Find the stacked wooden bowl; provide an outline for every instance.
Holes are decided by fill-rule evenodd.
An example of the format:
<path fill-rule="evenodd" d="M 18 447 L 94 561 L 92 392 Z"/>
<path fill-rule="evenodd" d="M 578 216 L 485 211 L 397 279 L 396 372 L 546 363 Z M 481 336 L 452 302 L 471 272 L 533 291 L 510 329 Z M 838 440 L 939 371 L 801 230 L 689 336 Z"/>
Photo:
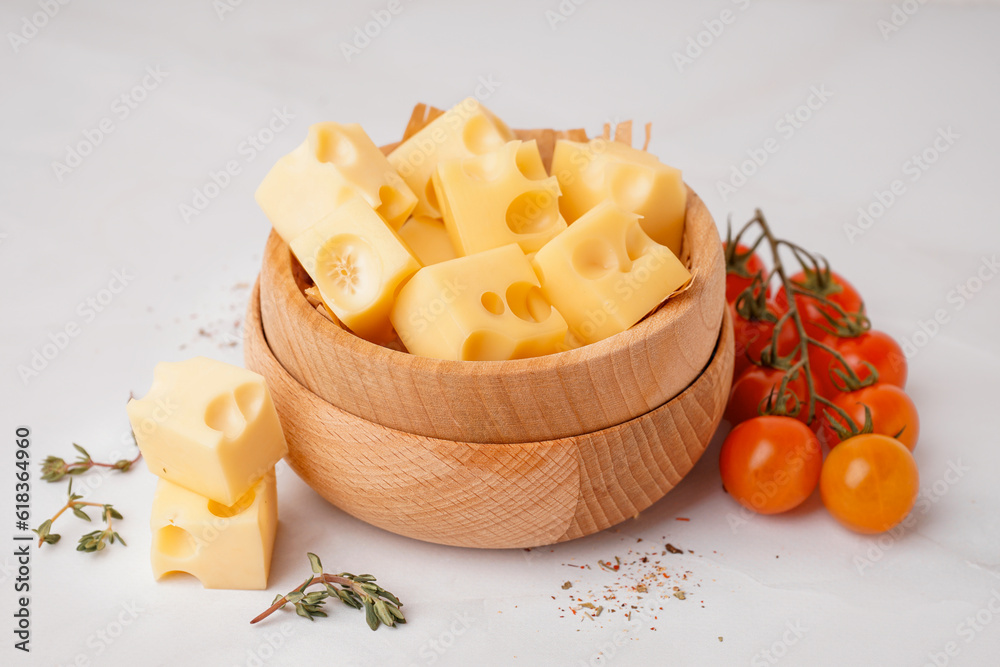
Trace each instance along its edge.
<path fill-rule="evenodd" d="M 247 367 L 266 376 L 289 443 L 288 462 L 300 477 L 331 503 L 367 522 L 399 534 L 442 544 L 487 548 L 536 546 L 564 541 L 600 531 L 633 516 L 667 494 L 694 465 L 710 441 L 726 406 L 733 365 L 733 336 L 725 301 L 724 261 L 716 225 L 699 197 L 689 190 L 684 246 L 693 276 L 691 286 L 630 329 L 598 343 L 545 357 L 501 362 L 463 362 L 428 359 L 369 343 L 322 317 L 303 294 L 308 279 L 284 242 L 272 232 L 266 247 L 263 268 L 249 304 L 245 350 Z"/>

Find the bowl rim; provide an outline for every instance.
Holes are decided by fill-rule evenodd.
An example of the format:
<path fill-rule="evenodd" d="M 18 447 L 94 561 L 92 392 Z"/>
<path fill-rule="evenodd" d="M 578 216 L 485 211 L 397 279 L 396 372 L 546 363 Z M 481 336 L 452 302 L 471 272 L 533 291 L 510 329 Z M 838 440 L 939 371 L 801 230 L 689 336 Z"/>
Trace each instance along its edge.
<path fill-rule="evenodd" d="M 681 399 L 692 390 L 714 364 L 720 363 L 719 354 L 729 339 L 733 339 L 732 317 L 728 308 L 724 309 L 719 329 L 710 356 L 694 378 L 678 392 L 658 405 L 627 420 L 584 433 L 538 440 L 510 442 L 492 442 L 457 440 L 410 432 L 367 419 L 325 399 L 292 375 L 276 356 L 268 341 L 261 314 L 260 295 L 260 278 L 258 277 L 251 292 L 245 326 L 252 326 L 252 335 L 261 339 L 254 345 L 260 345 L 271 363 L 297 388 L 328 408 L 344 415 L 350 419 L 362 421 L 388 433 L 422 440 L 429 445 L 440 443 L 478 447 L 521 448 L 537 446 L 550 446 L 571 441 L 580 436 L 593 436 L 626 428 L 632 422 L 645 418 L 653 413 L 666 408 L 670 404 Z M 731 371 L 723 375 L 724 380 L 731 375 Z M 498 363 L 494 362 L 471 362 L 476 363 Z M 244 344 L 244 357 L 247 348 Z"/>
<path fill-rule="evenodd" d="M 520 374 L 551 373 L 570 366 L 582 365 L 592 360 L 607 358 L 615 349 L 630 348 L 648 337 L 649 332 L 662 328 L 692 309 L 698 308 L 698 302 L 705 280 L 700 278 L 703 262 L 694 261 L 696 256 L 707 260 L 706 253 L 717 252 L 717 248 L 706 248 L 701 245 L 682 248 L 682 256 L 689 252 L 691 279 L 689 287 L 684 291 L 667 299 L 641 320 L 627 329 L 595 343 L 587 344 L 575 349 L 522 359 L 491 361 L 467 360 L 449 360 L 425 357 L 373 343 L 337 325 L 319 313 L 308 301 L 295 279 L 294 265 L 298 262 L 287 245 L 272 229 L 268 245 L 275 239 L 279 242 L 279 249 L 284 248 L 280 262 L 287 263 L 292 285 L 284 285 L 296 293 L 293 297 L 300 308 L 307 310 L 307 321 L 312 318 L 313 326 L 325 327 L 323 336 L 355 357 L 367 357 L 368 363 L 399 368 L 407 372 L 422 374 L 439 373 L 455 377 L 462 376 L 467 377 Z M 686 183 L 687 196 L 684 239 L 687 246 L 690 228 L 688 222 L 699 217 L 704 224 L 710 224 L 717 236 L 718 231 L 713 218 L 702 200 Z"/>

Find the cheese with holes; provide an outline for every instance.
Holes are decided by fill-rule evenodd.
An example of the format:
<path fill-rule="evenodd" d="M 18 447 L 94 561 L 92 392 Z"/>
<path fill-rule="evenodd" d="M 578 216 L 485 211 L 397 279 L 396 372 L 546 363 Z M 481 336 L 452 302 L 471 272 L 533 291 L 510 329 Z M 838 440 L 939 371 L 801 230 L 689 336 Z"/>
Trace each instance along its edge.
<path fill-rule="evenodd" d="M 280 236 L 289 243 L 314 224 L 351 198 L 360 197 L 394 229 L 401 227 L 418 203 L 414 194 L 359 125 L 327 122 L 313 125 L 309 128 L 307 139 L 293 151 L 279 160 L 266 176 L 256 192 L 256 199 Z"/>
<path fill-rule="evenodd" d="M 680 170 L 663 164 L 652 154 L 621 143 L 598 138 L 585 143 L 562 140 L 557 141 L 553 154 L 552 173 L 558 180 L 562 193 L 559 205 L 565 220 L 571 224 L 601 202 L 609 199 L 623 209 L 642 216 L 641 227 L 655 241 L 670 248 L 675 255 L 679 256 L 684 226 L 687 193 Z"/>
<path fill-rule="evenodd" d="M 194 575 L 206 589 L 235 589 L 258 590 L 266 588 L 278 518 L 275 472 L 272 467 L 257 482 L 232 504 L 228 505 L 211 500 L 164 479 L 159 480 L 153 501 L 150 524 L 152 537 L 151 563 L 154 575 L 158 580 L 170 572 L 183 572 Z"/>
<path fill-rule="evenodd" d="M 404 242 L 421 264 L 425 266 L 456 258 L 457 254 L 444 224 L 443 220 L 417 215 L 407 221 L 399 231 L 399 236 Z"/>
<path fill-rule="evenodd" d="M 361 198 L 354 198 L 336 209 L 290 243 L 291 248 L 298 260 L 314 281 L 324 302 L 343 324 L 360 337 L 375 342 L 384 342 L 392 337 L 389 314 L 397 289 L 421 266 L 398 236 Z"/>
<path fill-rule="evenodd" d="M 571 224 L 568 229 L 537 252 L 532 263 L 541 282 L 543 295 L 565 316 L 571 334 L 569 347 L 598 341 L 630 328 L 691 278 L 689 272 L 670 249 L 651 240 L 639 224 L 638 215 L 624 210 L 609 200 L 598 205 Z"/>
<path fill-rule="evenodd" d="M 264 474 L 287 453 L 287 446 L 277 414 L 263 376 L 251 371 L 205 357 L 196 357 L 185 361 L 159 364 L 155 367 L 153 384 L 146 396 L 129 400 L 127 410 L 135 438 L 150 471 L 162 478 L 223 505 L 232 505 Z"/>
<path fill-rule="evenodd" d="M 432 177 L 438 164 L 446 160 L 471 157 L 495 150 L 514 138 L 513 134 L 505 124 L 474 98 L 469 97 L 456 105 L 434 120 L 401 144 L 389 154 L 388 160 L 419 200 L 413 213 L 438 218 L 441 214 L 433 187 Z"/>
<path fill-rule="evenodd" d="M 494 151 L 476 157 L 440 162 L 433 178 L 434 187 L 447 229 L 459 254 L 468 255 L 514 243 L 527 253 L 535 251 L 567 227 L 558 206 L 559 186 L 556 178 L 547 175 L 535 140 L 523 142 L 514 140 Z"/>
<path fill-rule="evenodd" d="M 392 321 L 401 340 L 409 352 L 420 356 L 451 360 L 507 360 L 537 356 L 554 352 L 565 336 L 567 328 L 564 319 L 543 297 L 536 277 L 529 262 L 516 244 L 506 246 L 422 268 L 401 290 L 392 312 Z"/>

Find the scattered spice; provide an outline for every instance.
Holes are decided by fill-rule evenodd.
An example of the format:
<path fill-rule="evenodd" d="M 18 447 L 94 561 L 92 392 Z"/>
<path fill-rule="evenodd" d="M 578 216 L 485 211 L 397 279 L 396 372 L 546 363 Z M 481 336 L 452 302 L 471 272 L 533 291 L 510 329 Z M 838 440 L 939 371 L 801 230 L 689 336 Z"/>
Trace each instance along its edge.
<path fill-rule="evenodd" d="M 608 571 L 617 572 L 620 568 L 621 563 L 620 558 L 616 556 L 615 559 L 616 563 L 613 565 L 609 562 L 601 560 L 598 561 L 599 566 Z"/>
<path fill-rule="evenodd" d="M 666 551 L 672 554 L 680 554 L 684 551 L 675 547 L 672 544 L 668 543 L 665 546 Z"/>
<path fill-rule="evenodd" d="M 572 588 L 572 583 L 569 581 L 565 581 L 562 586 L 562 590 L 567 590 L 571 588 Z"/>
<path fill-rule="evenodd" d="M 602 624 L 599 618 L 603 613 L 610 614 L 620 613 L 629 623 L 638 617 L 639 623 L 658 622 L 663 606 L 667 600 L 686 600 L 686 591 L 681 591 L 681 585 L 699 587 L 701 583 L 692 583 L 690 579 L 691 570 L 678 569 L 676 559 L 660 559 L 670 553 L 685 553 L 680 549 L 670 545 L 671 551 L 663 550 L 636 551 L 640 547 L 629 548 L 625 554 L 597 561 L 599 568 L 616 576 L 603 575 L 598 579 L 599 587 L 585 591 L 586 579 L 572 582 L 572 591 L 562 584 L 563 590 L 569 590 L 559 599 L 566 600 L 567 594 L 569 604 L 559 608 L 559 618 L 579 616 L 582 623 L 585 618 Z M 584 569 L 593 569 L 586 565 L 563 563 L 563 565 Z"/>

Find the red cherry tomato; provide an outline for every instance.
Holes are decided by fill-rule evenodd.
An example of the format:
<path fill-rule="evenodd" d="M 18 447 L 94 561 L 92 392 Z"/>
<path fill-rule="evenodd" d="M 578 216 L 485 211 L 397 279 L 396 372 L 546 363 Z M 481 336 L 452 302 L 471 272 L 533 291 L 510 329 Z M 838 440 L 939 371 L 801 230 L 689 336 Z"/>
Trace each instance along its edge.
<path fill-rule="evenodd" d="M 763 320 L 743 318 L 736 313 L 735 307 L 730 305 L 734 325 L 735 345 L 735 351 L 734 380 L 746 369 L 760 361 L 762 351 L 771 344 L 775 323 Z M 798 338 L 791 323 L 786 323 L 782 328 L 778 341 L 778 354 L 784 356 L 790 354 L 797 342 Z"/>
<path fill-rule="evenodd" d="M 868 331 L 856 337 L 836 339 L 836 349 L 862 381 L 871 374 L 863 362 L 870 362 L 879 373 L 878 382 L 905 388 L 908 372 L 906 356 L 897 342 L 889 335 L 879 331 Z M 813 367 L 813 373 L 829 377 L 830 368 L 843 368 L 831 357 L 821 372 L 818 367 Z"/>
<path fill-rule="evenodd" d="M 777 398 L 777 391 L 785 374 L 782 370 L 767 367 L 751 366 L 742 373 L 733 384 L 725 415 L 726 419 L 732 424 L 744 422 L 759 416 L 759 408 L 772 392 Z M 801 408 L 796 418 L 804 423 L 806 419 L 806 407 L 805 402 L 808 396 L 804 375 L 800 372 L 787 383 L 787 390 L 792 392 L 799 400 Z"/>
<path fill-rule="evenodd" d="M 827 334 L 831 324 L 822 313 L 826 313 L 836 319 L 840 316 L 835 308 L 823 304 L 811 297 L 797 295 L 796 303 L 804 322 L 807 334 L 818 339 Z M 813 285 L 822 296 L 841 307 L 847 313 L 858 312 L 862 307 L 863 303 L 859 293 L 840 274 L 830 271 L 830 281 L 824 285 Z M 788 310 L 788 299 L 783 286 L 776 294 L 774 301 L 779 313 Z M 791 282 L 803 286 L 807 284 L 807 278 L 805 272 L 800 272 L 790 277 Z"/>
<path fill-rule="evenodd" d="M 822 464 L 822 450 L 815 436 L 809 428 L 794 419 L 778 416 L 762 416 L 754 418 L 735 427 L 724 441 L 720 456 L 720 473 L 726 491 L 743 506 L 763 514 L 771 514 L 787 511 L 799 505 L 811 495 L 820 477 Z"/>
<path fill-rule="evenodd" d="M 734 265 L 727 262 L 726 289 L 726 299 L 729 304 L 735 303 L 740 294 L 750 286 L 754 275 L 761 273 L 762 280 L 766 281 L 768 273 L 763 262 L 755 251 Z M 736 250 L 737 254 L 743 254 L 749 252 L 750 248 L 742 244 L 737 244 Z M 726 245 L 723 241 L 723 248 L 726 249 Z"/>
<path fill-rule="evenodd" d="M 919 435 L 919 418 L 915 404 L 903 390 L 897 386 L 881 383 L 839 396 L 832 403 L 846 412 L 859 428 L 864 425 L 865 417 L 865 405 L 870 408 L 874 433 L 889 436 L 898 440 L 912 452 L 915 448 Z M 827 444 L 831 448 L 839 444 L 839 438 L 826 417 L 817 422 L 816 431 L 821 443 Z M 841 417 L 834 411 L 828 409 L 839 424 L 846 425 Z"/>
<path fill-rule="evenodd" d="M 872 534 L 887 531 L 902 522 L 914 506 L 919 490 L 919 475 L 916 463 L 908 449 L 898 441 L 885 435 L 865 434 L 850 438 L 831 450 L 822 467 L 820 486 L 823 503 L 834 517 L 847 528 L 861 533 Z"/>

